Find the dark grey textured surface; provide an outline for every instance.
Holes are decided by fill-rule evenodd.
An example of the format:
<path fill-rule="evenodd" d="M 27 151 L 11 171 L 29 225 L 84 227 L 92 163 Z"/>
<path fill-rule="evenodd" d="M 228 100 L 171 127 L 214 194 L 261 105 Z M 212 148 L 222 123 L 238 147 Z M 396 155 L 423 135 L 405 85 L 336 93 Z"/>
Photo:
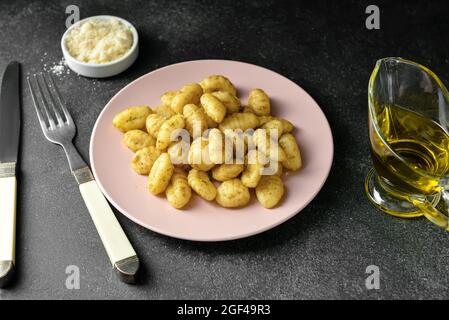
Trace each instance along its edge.
<path fill-rule="evenodd" d="M 448 234 L 423 220 L 400 220 L 381 214 L 368 203 L 363 190 L 364 178 L 371 164 L 367 145 L 366 90 L 368 79 L 376 59 L 386 56 L 402 56 L 426 64 L 445 79 L 449 77 L 447 53 L 447 4 L 434 1 L 418 6 L 396 2 L 378 3 L 381 9 L 381 31 L 368 31 L 365 27 L 365 8 L 370 3 L 362 1 L 322 1 L 276 4 L 272 1 L 254 1 L 239 5 L 233 1 L 178 1 L 63 1 L 51 4 L 47 1 L 1 1 L 0 5 L 0 70 L 12 59 L 22 62 L 25 73 L 37 71 L 60 60 L 59 40 L 65 29 L 65 6 L 78 3 L 83 17 L 99 14 L 119 15 L 135 24 L 141 36 L 141 54 L 134 66 L 119 76 L 105 80 L 89 80 L 71 73 L 60 77 L 59 84 L 79 129 L 75 142 L 86 160 L 92 127 L 103 106 L 125 84 L 154 69 L 180 61 L 207 58 L 235 59 L 261 65 L 281 73 L 299 84 L 316 99 L 329 119 L 335 138 L 335 160 L 329 179 L 317 198 L 295 218 L 272 230 L 251 238 L 225 243 L 196 243 L 167 238 L 147 230 L 118 214 L 119 219 L 139 254 L 144 268 L 140 283 L 134 287 L 120 283 L 113 273 L 61 149 L 43 140 L 27 89 L 23 91 L 23 127 L 17 237 L 17 279 L 8 290 L 0 290 L 0 299 L 54 298 L 147 299 L 176 298 L 375 298 L 448 298 L 449 258 Z M 365 287 L 365 268 L 372 264 L 380 266 L 382 289 L 369 291 Z M 65 289 L 65 270 L 68 265 L 78 265 L 81 273 L 81 290 Z"/>

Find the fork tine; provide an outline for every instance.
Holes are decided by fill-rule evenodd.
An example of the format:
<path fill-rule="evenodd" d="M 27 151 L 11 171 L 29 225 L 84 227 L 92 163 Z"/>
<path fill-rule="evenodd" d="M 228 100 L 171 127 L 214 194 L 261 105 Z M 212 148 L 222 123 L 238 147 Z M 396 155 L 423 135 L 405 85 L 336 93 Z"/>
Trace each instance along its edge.
<path fill-rule="evenodd" d="M 63 111 L 64 115 L 68 124 L 73 123 L 73 120 L 69 112 L 63 103 L 60 95 L 59 90 L 55 84 L 55 83 L 51 74 L 48 73 L 48 77 L 50 80 L 51 84 L 54 89 L 55 95 L 58 102 L 60 106 Z"/>
<path fill-rule="evenodd" d="M 42 106 L 44 110 L 48 120 L 50 127 L 52 130 L 56 128 L 56 125 L 53 118 L 50 114 L 47 106 L 48 104 L 48 102 L 44 94 L 39 80 L 38 79 L 39 75 L 40 77 L 41 75 L 34 74 L 35 81 L 37 84 L 37 88 L 39 93 L 41 97 Z"/>
<path fill-rule="evenodd" d="M 42 80 L 43 82 L 43 86 L 45 91 L 48 95 L 49 99 L 48 101 L 55 116 L 56 116 L 57 122 L 58 125 L 61 126 L 64 124 L 64 121 L 60 113 L 57 109 L 55 99 L 54 101 L 53 95 L 45 77 L 45 73 L 41 73 Z"/>
<path fill-rule="evenodd" d="M 28 75 L 27 77 L 27 81 L 31 94 L 31 95 L 33 102 L 41 127 L 45 134 L 48 130 L 48 128 L 44 119 L 44 117 L 41 112 L 39 106 L 35 92 L 31 83 L 30 77 Z"/>

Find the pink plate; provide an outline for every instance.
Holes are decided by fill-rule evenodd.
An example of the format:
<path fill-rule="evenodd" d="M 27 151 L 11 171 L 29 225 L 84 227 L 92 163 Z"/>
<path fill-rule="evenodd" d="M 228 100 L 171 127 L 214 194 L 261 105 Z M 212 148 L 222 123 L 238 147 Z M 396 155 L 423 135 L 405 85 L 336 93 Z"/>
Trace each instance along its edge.
<path fill-rule="evenodd" d="M 151 230 L 169 236 L 183 239 L 201 241 L 218 241 L 242 238 L 262 232 L 278 225 L 292 217 L 306 206 L 316 195 L 326 180 L 331 167 L 333 155 L 333 142 L 332 135 L 327 119 L 318 105 L 303 89 L 288 79 L 270 70 L 257 66 L 241 62 L 221 60 L 201 60 L 174 64 L 149 73 L 132 82 L 116 94 L 105 107 L 96 122 L 92 135 L 90 147 L 90 159 L 94 175 L 100 187 L 107 198 L 116 208 L 131 220 Z M 112 118 L 124 108 L 135 105 L 158 105 L 160 95 L 167 91 L 179 88 L 186 83 L 197 82 L 210 74 L 223 74 L 235 84 L 242 102 L 246 102 L 250 90 L 254 88 L 263 88 L 271 98 L 273 114 L 289 119 L 296 127 L 295 134 L 301 150 L 303 161 L 303 167 L 299 172 L 287 174 L 283 178 L 286 189 L 286 193 L 280 205 L 274 209 L 269 210 L 262 207 L 257 201 L 253 193 L 250 205 L 240 209 L 226 209 L 195 196 L 187 208 L 180 210 L 172 208 L 165 198 L 150 195 L 146 188 L 147 177 L 136 175 L 129 166 L 133 154 L 121 142 L 122 134 L 112 126 Z"/>

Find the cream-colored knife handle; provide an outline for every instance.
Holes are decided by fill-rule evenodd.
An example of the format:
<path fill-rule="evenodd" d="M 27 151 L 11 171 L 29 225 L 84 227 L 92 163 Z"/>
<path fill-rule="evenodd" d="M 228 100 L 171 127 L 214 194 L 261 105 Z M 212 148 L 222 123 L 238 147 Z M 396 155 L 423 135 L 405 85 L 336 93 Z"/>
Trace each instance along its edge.
<path fill-rule="evenodd" d="M 4 286 L 10 278 L 14 268 L 15 262 L 16 214 L 16 194 L 17 184 L 15 175 L 8 177 L 4 177 L 0 178 L 0 287 Z"/>
<path fill-rule="evenodd" d="M 95 180 L 80 184 L 79 186 L 82 196 L 98 232 L 111 262 L 113 266 L 119 273 L 123 280 L 127 282 L 133 282 L 139 266 L 139 261 L 136 253 L 116 218 L 104 196 L 100 190 Z"/>

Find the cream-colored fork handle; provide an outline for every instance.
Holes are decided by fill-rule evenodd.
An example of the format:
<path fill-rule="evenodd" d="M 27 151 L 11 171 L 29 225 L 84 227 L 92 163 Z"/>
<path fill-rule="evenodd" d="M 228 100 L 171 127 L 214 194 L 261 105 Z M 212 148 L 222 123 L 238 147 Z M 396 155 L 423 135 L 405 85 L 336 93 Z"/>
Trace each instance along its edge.
<path fill-rule="evenodd" d="M 113 267 L 123 276 L 123 272 L 134 273 L 129 275 L 134 277 L 138 267 L 138 260 L 137 255 L 105 198 L 94 179 L 79 185 L 80 191 L 105 248 Z M 127 266 L 127 270 L 121 270 L 121 266 L 126 262 Z M 132 264 L 131 268 L 128 267 Z"/>
<path fill-rule="evenodd" d="M 15 264 L 15 249 L 16 227 L 16 197 L 17 183 L 15 175 L 8 177 L 4 177 L 0 178 L 0 287 L 2 287 L 9 279 Z"/>

